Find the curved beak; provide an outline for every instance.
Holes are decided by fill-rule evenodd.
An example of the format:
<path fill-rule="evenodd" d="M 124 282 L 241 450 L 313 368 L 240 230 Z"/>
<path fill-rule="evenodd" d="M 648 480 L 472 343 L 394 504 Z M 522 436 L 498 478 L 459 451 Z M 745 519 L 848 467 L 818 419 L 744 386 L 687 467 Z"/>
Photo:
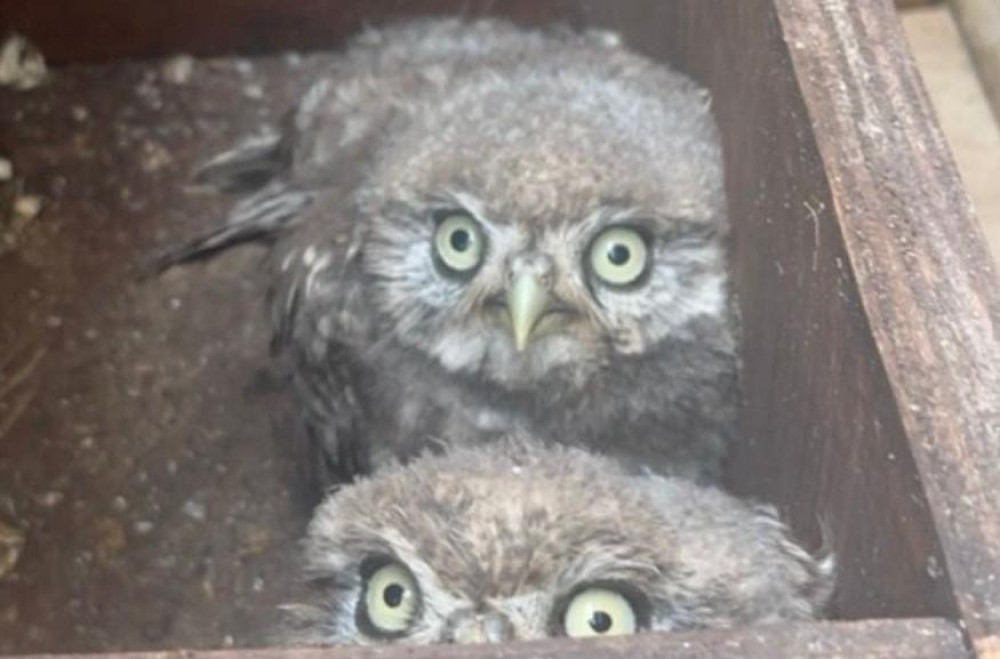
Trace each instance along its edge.
<path fill-rule="evenodd" d="M 520 274 L 513 282 L 507 292 L 507 304 L 510 315 L 516 349 L 520 352 L 524 350 L 539 319 L 545 314 L 550 302 L 548 293 L 537 277 L 531 274 Z"/>

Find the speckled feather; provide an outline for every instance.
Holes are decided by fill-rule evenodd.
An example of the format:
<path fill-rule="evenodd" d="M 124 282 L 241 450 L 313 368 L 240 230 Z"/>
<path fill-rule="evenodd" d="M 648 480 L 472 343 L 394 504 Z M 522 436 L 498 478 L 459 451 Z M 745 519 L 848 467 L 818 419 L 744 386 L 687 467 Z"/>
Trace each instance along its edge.
<path fill-rule="evenodd" d="M 349 46 L 337 67 L 307 93 L 278 136 L 250 143 L 213 161 L 199 179 L 226 188 L 265 186 L 236 210 L 226 226 L 168 255 L 164 264 L 198 258 L 223 246 L 262 237 L 277 238 L 273 310 L 279 343 L 292 347 L 307 411 L 307 426 L 334 478 L 417 453 L 429 437 L 475 437 L 479 442 L 515 428 L 613 453 L 626 464 L 705 478 L 715 477 L 733 433 L 738 402 L 738 366 L 723 244 L 727 228 L 719 147 L 706 93 L 687 78 L 627 51 L 612 34 L 563 30 L 525 31 L 499 21 L 434 20 L 369 31 Z M 574 313 L 566 326 L 519 351 L 489 302 L 501 293 L 514 267 L 533 267 L 540 262 L 552 278 L 552 294 Z M 653 264 L 643 284 L 625 291 L 604 286 L 585 271 L 585 253 L 599 229 L 621 222 L 641 224 L 650 237 Z M 432 256 L 433 211 L 457 207 L 479 220 L 489 244 L 484 264 L 469 282 L 443 277 Z"/>
<path fill-rule="evenodd" d="M 559 634 L 559 612 L 567 597 L 589 584 L 616 583 L 638 590 L 649 603 L 649 630 L 662 631 L 720 628 L 810 619 L 821 613 L 832 591 L 834 566 L 831 557 L 816 558 L 796 544 L 772 508 L 742 502 L 712 487 L 700 486 L 685 479 L 630 475 L 612 460 L 577 449 L 541 445 L 523 437 L 511 437 L 474 449 L 455 447 L 440 456 L 424 456 L 403 467 L 388 468 L 331 494 L 314 515 L 305 546 L 307 599 L 289 607 L 284 642 L 303 645 L 376 643 L 356 626 L 356 608 L 364 588 L 361 566 L 368 557 L 377 556 L 401 563 L 414 575 L 421 598 L 418 617 L 401 643 L 461 642 L 456 633 L 472 616 L 492 641 L 537 639 Z"/>

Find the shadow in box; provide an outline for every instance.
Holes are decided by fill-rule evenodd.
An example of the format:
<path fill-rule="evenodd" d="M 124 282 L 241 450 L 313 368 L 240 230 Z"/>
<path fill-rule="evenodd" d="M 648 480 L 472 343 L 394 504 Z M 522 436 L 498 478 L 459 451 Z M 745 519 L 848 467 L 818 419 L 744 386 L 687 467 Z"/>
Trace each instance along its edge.
<path fill-rule="evenodd" d="M 1000 348 L 996 340 L 1000 295 L 996 274 L 888 2 L 768 0 L 492 1 L 339 1 L 223 0 L 198 4 L 169 1 L 136 5 L 125 0 L 0 3 L 0 26 L 26 33 L 56 64 L 82 63 L 190 52 L 202 56 L 330 47 L 368 22 L 424 13 L 502 14 L 531 25 L 553 20 L 618 29 L 635 49 L 679 67 L 709 87 L 724 140 L 732 234 L 731 255 L 744 324 L 744 440 L 731 451 L 729 483 L 736 493 L 776 503 L 801 537 L 818 547 L 825 535 L 840 561 L 834 616 L 843 622 L 631 639 L 591 645 L 555 642 L 517 648 L 377 649 L 371 656 L 400 657 L 746 656 L 789 657 L 962 657 L 970 645 L 981 659 L 1000 657 Z M 279 656 L 304 659 L 315 651 L 219 651 L 217 657 Z M 332 657 L 369 656 L 364 652 L 343 649 L 320 653 Z"/>

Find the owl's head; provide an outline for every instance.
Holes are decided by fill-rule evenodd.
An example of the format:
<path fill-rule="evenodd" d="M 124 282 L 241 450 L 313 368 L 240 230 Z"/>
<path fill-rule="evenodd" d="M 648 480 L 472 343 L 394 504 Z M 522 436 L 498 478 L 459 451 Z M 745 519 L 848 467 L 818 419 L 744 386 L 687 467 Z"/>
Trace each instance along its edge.
<path fill-rule="evenodd" d="M 726 228 L 719 147 L 706 93 L 686 78 L 613 45 L 569 38 L 528 49 L 532 55 L 504 53 L 485 64 L 427 67 L 419 77 L 406 79 L 413 91 L 393 97 L 356 198 L 361 262 L 374 284 L 372 296 L 392 334 L 454 372 L 469 373 L 514 388 L 560 373 L 571 382 L 580 382 L 610 360 L 646 353 L 664 341 L 683 334 L 695 318 L 726 314 L 727 296 L 722 237 Z"/>
<path fill-rule="evenodd" d="M 388 470 L 332 494 L 316 512 L 306 542 L 306 574 L 314 592 L 311 603 L 289 607 L 291 622 L 286 640 L 296 644 L 340 644 L 486 642 L 564 637 L 590 637 L 732 626 L 811 618 L 822 610 L 832 588 L 832 560 L 818 561 L 793 542 L 771 508 L 745 504 L 717 490 L 663 477 L 625 475 L 614 462 L 575 449 L 547 448 L 513 439 L 477 449 L 454 449 L 440 457 L 424 457 L 405 467 Z"/>

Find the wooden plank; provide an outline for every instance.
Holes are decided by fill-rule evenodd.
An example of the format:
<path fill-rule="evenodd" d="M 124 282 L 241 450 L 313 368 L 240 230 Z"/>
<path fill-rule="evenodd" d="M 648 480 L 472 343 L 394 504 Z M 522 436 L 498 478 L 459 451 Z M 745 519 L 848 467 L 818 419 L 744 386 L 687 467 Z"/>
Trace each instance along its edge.
<path fill-rule="evenodd" d="M 40 2 L 28 0 L 0 0 L 0 34 L 15 30 L 28 36 L 54 64 L 105 62 L 118 59 L 166 56 L 182 52 L 203 56 L 265 53 L 288 49 L 301 50 L 330 49 L 366 24 L 406 15 L 457 13 L 468 15 L 497 12 L 534 24 L 555 16 L 565 17 L 574 13 L 577 3 L 572 0 L 551 0 L 542 3 L 529 0 L 375 0 L 356 2 L 349 0 L 313 0 L 298 2 L 283 0 L 235 0 L 139 2 L 132 0 L 47 0 Z"/>
<path fill-rule="evenodd" d="M 776 3 L 833 195 L 835 215 L 860 292 L 866 315 L 936 521 L 947 567 L 966 629 L 981 657 L 996 657 L 1000 628 L 1000 409 L 1000 291 L 996 270 L 924 91 L 895 16 L 887 4 L 829 0 L 818 4 L 781 0 Z"/>
<path fill-rule="evenodd" d="M 957 627 L 941 620 L 896 620 L 847 623 L 822 623 L 675 634 L 644 634 L 624 639 L 578 642 L 561 640 L 520 644 L 413 647 L 394 645 L 369 648 L 291 649 L 188 651 L 78 655 L 32 655 L 23 659 L 187 659 L 403 659 L 587 659 L 591 658 L 658 659 L 668 656 L 672 659 L 851 659 L 958 659 L 968 656 Z"/>
<path fill-rule="evenodd" d="M 996 118 L 1000 122 L 1000 3 L 995 0 L 950 0 L 951 7 L 964 36 L 970 52 L 974 61 L 984 88 L 989 98 Z"/>

